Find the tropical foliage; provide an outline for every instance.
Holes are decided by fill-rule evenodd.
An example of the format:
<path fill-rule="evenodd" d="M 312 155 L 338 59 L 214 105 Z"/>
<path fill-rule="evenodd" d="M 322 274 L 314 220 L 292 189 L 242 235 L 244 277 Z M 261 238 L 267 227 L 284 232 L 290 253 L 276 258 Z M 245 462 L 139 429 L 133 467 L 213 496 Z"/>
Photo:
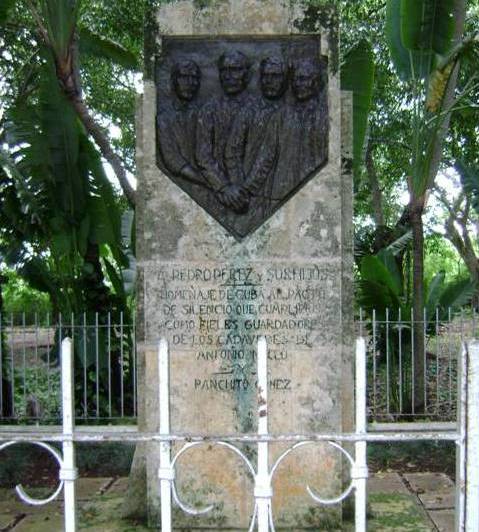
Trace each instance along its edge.
<path fill-rule="evenodd" d="M 15 271 L 28 285 L 48 295 L 53 314 L 123 312 L 127 321 L 134 285 L 134 216 L 124 212 L 135 203 L 134 111 L 137 88 L 141 84 L 144 14 L 158 1 L 50 0 L 3 0 L 0 4 L 0 246 L 0 268 Z M 358 302 L 371 310 L 372 294 L 376 294 L 377 312 L 421 313 L 435 304 L 460 304 L 472 290 L 466 281 L 438 273 L 434 258 L 440 256 L 443 266 L 452 246 L 458 251 L 450 260 L 462 261 L 471 277 L 477 282 L 479 271 L 474 223 L 478 201 L 479 136 L 477 130 L 479 92 L 478 69 L 478 0 L 339 0 L 342 47 L 340 60 L 342 89 L 353 91 L 354 137 L 354 168 Z M 437 188 L 437 174 L 454 167 L 465 186 L 452 202 L 447 188 Z M 301 31 L 315 31 L 325 0 L 308 0 Z M 431 221 L 428 209 L 434 190 L 441 203 L 442 215 Z M 419 327 L 414 337 L 416 351 L 424 350 L 424 337 Z M 451 245 L 436 235 L 440 223 Z M 421 379 L 419 366 L 415 374 Z"/>

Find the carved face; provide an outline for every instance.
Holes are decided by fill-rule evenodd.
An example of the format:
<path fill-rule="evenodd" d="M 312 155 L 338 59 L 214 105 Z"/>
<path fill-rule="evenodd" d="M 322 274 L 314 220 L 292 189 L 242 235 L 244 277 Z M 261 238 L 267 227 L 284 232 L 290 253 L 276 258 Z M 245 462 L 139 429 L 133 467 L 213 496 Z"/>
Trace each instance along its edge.
<path fill-rule="evenodd" d="M 220 81 L 224 92 L 229 95 L 234 95 L 242 92 L 247 87 L 249 79 L 249 65 L 246 56 L 240 52 L 235 52 L 222 54 L 218 64 Z"/>
<path fill-rule="evenodd" d="M 295 64 L 293 68 L 292 85 L 292 89 L 295 96 L 298 101 L 307 101 L 318 95 L 320 87 L 320 75 L 319 68 L 311 61 L 303 61 Z"/>
<path fill-rule="evenodd" d="M 200 87 L 200 81 L 201 77 L 199 67 L 192 61 L 186 61 L 175 65 L 172 77 L 175 92 L 179 99 L 186 101 L 191 101 L 196 95 Z"/>
<path fill-rule="evenodd" d="M 286 88 L 286 84 L 287 78 L 284 64 L 281 60 L 273 58 L 266 58 L 261 65 L 261 75 L 260 77 L 261 89 L 264 96 L 269 99 L 276 99 L 282 96 Z"/>

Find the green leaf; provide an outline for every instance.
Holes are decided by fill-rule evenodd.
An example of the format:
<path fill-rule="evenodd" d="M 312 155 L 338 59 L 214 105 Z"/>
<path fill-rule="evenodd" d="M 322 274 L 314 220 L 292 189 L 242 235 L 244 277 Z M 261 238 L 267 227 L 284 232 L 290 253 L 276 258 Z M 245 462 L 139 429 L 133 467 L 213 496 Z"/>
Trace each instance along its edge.
<path fill-rule="evenodd" d="M 353 164 L 355 176 L 359 176 L 360 168 L 363 156 L 363 147 L 368 124 L 368 119 L 371 107 L 374 83 L 374 73 L 375 69 L 373 51 L 370 43 L 364 39 L 349 50 L 345 57 L 345 61 L 341 71 L 341 86 L 343 90 L 348 90 L 353 92 Z"/>
<path fill-rule="evenodd" d="M 395 294 L 400 295 L 402 294 L 402 286 L 403 286 L 401 273 L 400 273 L 395 256 L 387 249 L 382 249 L 376 255 L 381 261 L 384 265 L 389 273 L 391 280 L 394 284 L 394 290 Z"/>
<path fill-rule="evenodd" d="M 41 0 L 41 11 L 43 16 L 43 20 L 51 43 L 57 57 L 63 59 L 67 57 L 76 26 L 78 11 L 81 0 Z"/>
<path fill-rule="evenodd" d="M 88 213 L 83 219 L 80 224 L 78 232 L 77 231 L 78 247 L 79 253 L 83 256 L 85 256 L 87 251 L 88 243 L 88 236 L 89 236 L 91 220 Z"/>
<path fill-rule="evenodd" d="M 90 174 L 90 188 L 87 200 L 90 219 L 90 233 L 89 237 L 90 241 L 99 245 L 106 244 L 109 246 L 117 262 L 121 263 L 121 257 L 118 251 L 121 247 L 121 216 L 113 188 L 105 173 L 100 157 L 92 143 L 84 136 L 81 140 L 81 149 L 85 158 L 85 162 Z"/>
<path fill-rule="evenodd" d="M 457 0 L 401 0 L 401 8 L 400 12 L 401 20 L 401 38 L 403 46 L 407 49 L 413 51 L 421 51 L 427 53 L 445 54 L 451 46 L 454 33 L 454 5 Z"/>
<path fill-rule="evenodd" d="M 109 354 L 108 347 L 108 334 L 105 327 L 97 327 L 78 327 L 78 334 L 74 334 L 74 351 L 76 359 L 82 368 L 87 368 L 94 367 L 96 370 L 96 360 L 98 355 L 99 371 L 108 368 L 108 358 Z"/>
<path fill-rule="evenodd" d="M 79 43 L 81 52 L 101 58 L 106 59 L 118 65 L 130 70 L 139 71 L 139 63 L 137 57 L 131 52 L 119 44 L 103 36 L 93 32 L 89 29 L 82 26 L 79 30 L 80 39 Z"/>
<path fill-rule="evenodd" d="M 440 298 L 444 290 L 444 284 L 446 275 L 443 270 L 435 275 L 430 284 L 427 292 L 425 305 L 426 311 L 426 323 L 434 316 L 435 310 L 439 305 Z"/>
<path fill-rule="evenodd" d="M 27 281 L 32 288 L 49 293 L 53 292 L 58 288 L 52 281 L 51 273 L 48 269 L 44 261 L 39 258 L 33 258 L 24 264 L 24 265 L 19 272 L 23 278 Z"/>
<path fill-rule="evenodd" d="M 0 147 L 0 167 L 7 175 L 11 176 L 14 180 L 18 180 L 23 181 L 23 177 L 20 171 L 15 162 L 5 150 Z"/>
<path fill-rule="evenodd" d="M 51 238 L 51 250 L 55 257 L 59 258 L 70 253 L 74 248 L 74 244 L 71 233 L 65 231 L 53 234 Z"/>
<path fill-rule="evenodd" d="M 400 302 L 395 296 L 384 284 L 377 282 L 365 280 L 360 280 L 358 283 L 359 302 L 361 307 L 369 313 L 374 309 L 377 314 L 377 319 L 384 320 L 386 309 L 395 309 L 400 307 Z"/>
<path fill-rule="evenodd" d="M 423 79 L 428 75 L 432 67 L 434 55 L 430 50 L 422 50 L 408 49 L 404 43 L 402 37 L 402 26 L 404 15 L 403 13 L 402 0 L 387 0 L 386 23 L 386 38 L 392 61 L 399 77 L 404 81 L 408 81 L 412 79 Z"/>
<path fill-rule="evenodd" d="M 124 298 L 124 291 L 123 282 L 121 277 L 116 270 L 112 263 L 105 257 L 103 257 L 103 260 L 108 277 L 116 293 Z"/>
<path fill-rule="evenodd" d="M 360 271 L 362 280 L 376 283 L 385 287 L 393 295 L 395 299 L 398 299 L 402 289 L 401 285 L 398 283 L 398 279 L 395 273 L 391 273 L 385 263 L 377 256 L 367 256 L 362 259 Z"/>
<path fill-rule="evenodd" d="M 86 208 L 85 197 L 88 186 L 88 174 L 80 159 L 80 139 L 83 134 L 75 112 L 58 85 L 53 63 L 50 59 L 45 65 L 42 75 L 40 98 L 40 113 L 41 137 L 48 155 L 48 170 L 54 185 L 50 190 L 53 196 L 55 210 L 60 212 L 74 225 L 79 224 L 84 217 Z M 38 156 L 45 158 L 45 153 Z"/>
<path fill-rule="evenodd" d="M 1 0 L 0 5 L 0 26 L 6 23 L 9 19 L 9 15 L 17 0 Z"/>
<path fill-rule="evenodd" d="M 400 78 L 404 80 L 409 80 L 411 77 L 411 70 L 410 55 L 403 45 L 401 38 L 401 0 L 388 0 L 387 4 L 386 19 L 386 36 L 392 61 Z"/>
<path fill-rule="evenodd" d="M 395 256 L 396 256 L 400 253 L 405 250 L 412 241 L 413 238 L 412 231 L 408 231 L 393 242 L 389 245 L 388 245 L 386 249 Z"/>
<path fill-rule="evenodd" d="M 464 279 L 458 281 L 452 282 L 447 285 L 440 298 L 439 304 L 441 308 L 445 310 L 449 308 L 455 310 L 470 302 L 477 290 L 476 284 L 469 279 Z"/>

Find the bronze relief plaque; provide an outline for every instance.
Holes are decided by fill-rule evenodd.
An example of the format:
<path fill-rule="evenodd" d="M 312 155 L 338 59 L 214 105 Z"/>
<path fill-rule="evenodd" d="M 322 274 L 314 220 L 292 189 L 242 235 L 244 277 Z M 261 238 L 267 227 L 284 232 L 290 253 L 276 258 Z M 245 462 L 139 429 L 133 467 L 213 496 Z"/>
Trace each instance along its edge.
<path fill-rule="evenodd" d="M 157 161 L 159 168 L 239 240 L 255 230 L 326 164 L 328 156 L 329 125 L 327 60 L 321 53 L 320 36 L 289 36 L 281 38 L 253 37 L 229 38 L 164 38 L 156 69 L 157 103 Z"/>

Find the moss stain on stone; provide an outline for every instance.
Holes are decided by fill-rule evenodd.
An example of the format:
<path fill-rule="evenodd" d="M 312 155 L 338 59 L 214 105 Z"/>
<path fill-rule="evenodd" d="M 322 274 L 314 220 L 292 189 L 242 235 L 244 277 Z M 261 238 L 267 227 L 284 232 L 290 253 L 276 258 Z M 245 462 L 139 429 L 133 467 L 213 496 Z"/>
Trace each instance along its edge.
<path fill-rule="evenodd" d="M 332 74 L 336 74 L 339 67 L 339 18 L 338 9 L 331 0 L 292 0 L 293 5 L 298 4 L 303 5 L 303 17 L 294 22 L 296 29 L 303 33 L 315 33 L 319 31 L 321 27 L 328 31 L 328 39 L 331 57 L 330 58 L 330 67 Z"/>

